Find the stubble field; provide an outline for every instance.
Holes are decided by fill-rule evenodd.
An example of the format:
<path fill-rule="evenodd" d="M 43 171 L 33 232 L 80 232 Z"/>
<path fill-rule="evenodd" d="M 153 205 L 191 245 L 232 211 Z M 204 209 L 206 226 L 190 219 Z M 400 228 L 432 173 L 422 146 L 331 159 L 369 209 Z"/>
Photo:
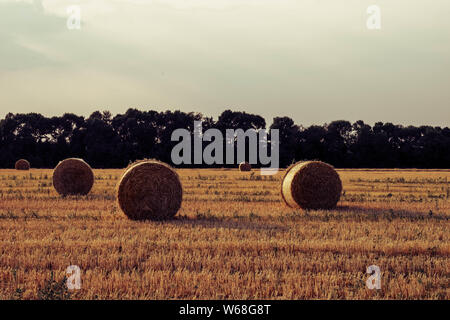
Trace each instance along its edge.
<path fill-rule="evenodd" d="M 115 187 L 123 170 L 95 170 L 95 185 L 89 196 L 61 198 L 52 188 L 52 170 L 32 170 L 25 172 L 0 169 L 0 299 L 33 299 L 60 298 L 83 299 L 450 299 L 450 170 L 339 170 L 344 189 L 338 208 L 330 211 L 304 211 L 287 208 L 280 198 L 281 172 L 274 176 L 260 177 L 259 171 L 243 172 L 228 170 L 185 169 L 178 170 L 184 189 L 182 208 L 174 220 L 163 222 L 137 222 L 128 220 L 118 208 L 115 199 Z M 81 270 L 81 290 L 66 293 L 64 282 L 66 267 L 77 264 Z M 366 267 L 377 264 L 381 271 L 381 290 L 369 290 L 366 286 Z"/>

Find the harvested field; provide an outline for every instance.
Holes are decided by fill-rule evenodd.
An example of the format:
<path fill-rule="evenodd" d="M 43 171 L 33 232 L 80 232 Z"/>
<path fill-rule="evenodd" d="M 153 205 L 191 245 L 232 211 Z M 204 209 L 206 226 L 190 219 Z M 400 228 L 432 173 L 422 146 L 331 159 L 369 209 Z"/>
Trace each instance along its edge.
<path fill-rule="evenodd" d="M 343 193 L 336 209 L 330 210 L 306 211 L 286 207 L 280 196 L 281 171 L 275 176 L 260 176 L 258 170 L 246 173 L 234 170 L 178 169 L 183 187 L 183 204 L 175 219 L 163 222 L 129 220 L 116 205 L 115 188 L 123 170 L 95 170 L 95 183 L 89 195 L 60 197 L 52 186 L 52 170 L 29 170 L 31 171 L 0 170 L 0 299 L 38 299 L 53 271 L 55 280 L 61 281 L 69 264 L 80 266 L 82 289 L 71 293 L 71 299 L 357 299 L 450 299 L 450 257 L 450 170 L 337 170 L 343 182 Z M 381 268 L 381 290 L 366 289 L 366 267 L 376 264 Z"/>

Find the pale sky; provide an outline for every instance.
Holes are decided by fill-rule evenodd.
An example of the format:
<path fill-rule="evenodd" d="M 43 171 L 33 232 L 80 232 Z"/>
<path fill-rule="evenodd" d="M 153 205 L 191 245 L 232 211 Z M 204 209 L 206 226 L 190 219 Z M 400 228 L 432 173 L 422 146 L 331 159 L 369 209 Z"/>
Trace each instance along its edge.
<path fill-rule="evenodd" d="M 269 126 L 274 116 L 290 116 L 299 125 L 319 124 L 342 119 L 351 121 L 362 120 L 370 124 L 379 121 L 403 124 L 450 126 L 450 0 L 197 0 L 58 0 L 28 1 L 0 0 L 0 119 L 8 112 L 19 113 L 36 112 L 51 116 L 70 112 L 87 116 L 95 110 L 110 110 L 113 114 L 125 112 L 130 107 L 141 109 L 194 111 L 216 118 L 225 109 L 255 113 L 265 117 Z M 374 4 L 381 8 L 381 30 L 367 30 L 367 7 Z M 69 5 L 79 5 L 81 9 L 81 30 L 67 29 Z"/>

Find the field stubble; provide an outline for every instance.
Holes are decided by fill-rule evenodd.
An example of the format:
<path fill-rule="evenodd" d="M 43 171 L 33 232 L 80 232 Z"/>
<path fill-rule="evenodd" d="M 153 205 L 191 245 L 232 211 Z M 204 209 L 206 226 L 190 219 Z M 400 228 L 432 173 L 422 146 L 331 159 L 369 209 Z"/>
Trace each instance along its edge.
<path fill-rule="evenodd" d="M 450 205 L 450 170 L 339 170 L 344 190 L 336 210 L 301 211 L 286 207 L 280 197 L 281 172 L 274 176 L 260 176 L 258 172 L 239 172 L 235 170 L 187 170 L 178 170 L 184 189 L 183 206 L 174 220 L 163 222 L 138 222 L 128 220 L 118 208 L 115 199 L 115 187 L 123 170 L 95 170 L 95 186 L 88 196 L 60 197 L 52 187 L 52 170 L 32 170 L 25 172 L 0 170 L 0 299 L 38 299 L 53 275 L 61 283 L 69 264 L 81 267 L 82 289 L 70 294 L 73 299 L 370 299 L 450 299 L 450 259 L 449 227 Z M 366 267 L 374 264 L 381 268 L 381 290 L 366 289 Z"/>

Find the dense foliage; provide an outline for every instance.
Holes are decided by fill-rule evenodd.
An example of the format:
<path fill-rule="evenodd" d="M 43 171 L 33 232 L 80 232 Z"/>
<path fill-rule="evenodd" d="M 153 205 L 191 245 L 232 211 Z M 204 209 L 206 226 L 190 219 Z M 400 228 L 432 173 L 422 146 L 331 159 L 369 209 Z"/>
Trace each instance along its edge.
<path fill-rule="evenodd" d="M 227 110 L 222 113 L 217 120 L 206 117 L 199 113 L 144 111 L 129 109 L 126 113 L 114 116 L 108 111 L 101 112 L 97 111 L 87 118 L 73 114 L 49 118 L 36 113 L 24 114 L 8 114 L 0 123 L 0 168 L 13 168 L 16 160 L 20 158 L 28 159 L 34 168 L 54 167 L 60 160 L 70 157 L 84 158 L 93 168 L 120 168 L 137 159 L 154 158 L 170 163 L 171 151 L 176 142 L 171 141 L 172 132 L 178 128 L 185 128 L 192 132 L 195 120 L 203 120 L 203 129 L 216 128 L 223 132 L 227 129 L 259 129 L 266 128 L 266 122 L 261 116 Z M 360 120 L 352 124 L 348 121 L 334 121 L 328 124 L 305 127 L 295 124 L 293 120 L 287 117 L 275 117 L 269 128 L 280 130 L 280 165 L 285 166 L 297 160 L 310 159 L 317 159 L 325 161 L 337 167 L 410 168 L 450 168 L 450 128 L 425 126 L 405 126 L 378 122 L 373 127 Z"/>

